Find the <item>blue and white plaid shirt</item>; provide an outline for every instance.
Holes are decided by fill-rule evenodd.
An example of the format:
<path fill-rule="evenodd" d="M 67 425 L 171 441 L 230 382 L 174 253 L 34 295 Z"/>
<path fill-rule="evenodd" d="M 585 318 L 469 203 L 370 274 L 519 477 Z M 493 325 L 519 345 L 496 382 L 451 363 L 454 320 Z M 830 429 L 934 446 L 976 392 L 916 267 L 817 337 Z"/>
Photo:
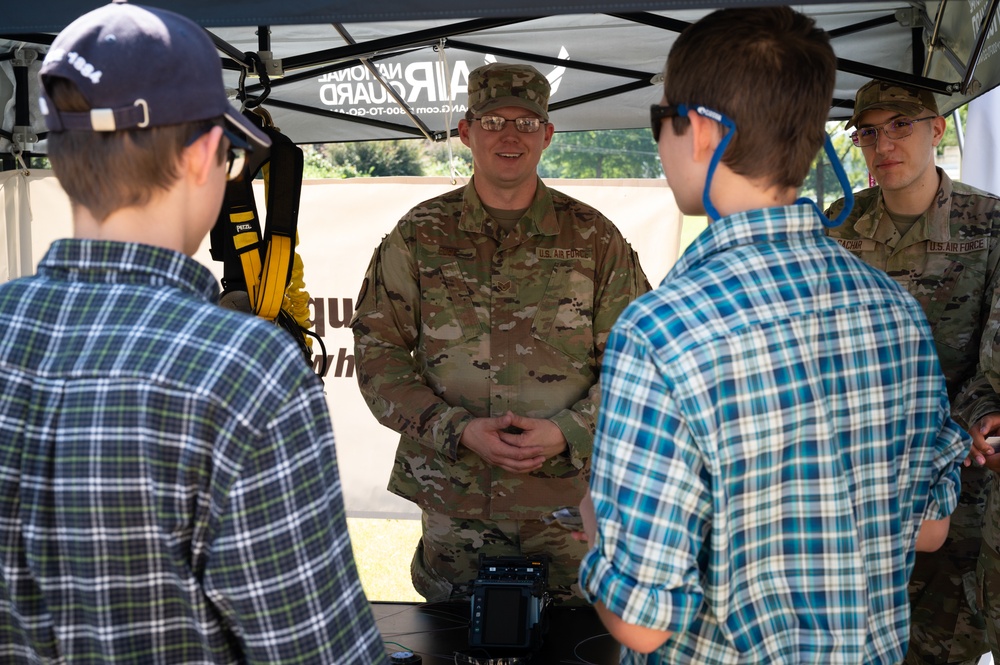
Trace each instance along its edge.
<path fill-rule="evenodd" d="M 384 663 L 385 650 L 357 576 L 346 524 L 330 419 L 321 386 L 288 334 L 263 320 L 218 307 L 216 281 L 206 268 L 178 253 L 139 244 L 70 240 L 55 242 L 34 276 L 0 285 L 0 662 L 239 663 Z"/>
<path fill-rule="evenodd" d="M 942 519 L 953 511 L 959 490 L 959 463 L 969 448 L 967 437 L 949 417 L 949 405 L 931 334 L 918 304 L 887 276 L 864 265 L 825 236 L 819 219 L 810 207 L 799 205 L 734 215 L 712 223 L 688 250 L 659 287 L 631 304 L 616 324 L 606 348 L 601 381 L 602 399 L 590 484 L 598 520 L 598 540 L 581 565 L 582 587 L 626 622 L 676 634 L 649 657 L 626 651 L 622 663 L 756 663 L 897 663 L 903 660 L 909 633 L 908 579 L 913 565 L 915 541 L 922 519 Z"/>

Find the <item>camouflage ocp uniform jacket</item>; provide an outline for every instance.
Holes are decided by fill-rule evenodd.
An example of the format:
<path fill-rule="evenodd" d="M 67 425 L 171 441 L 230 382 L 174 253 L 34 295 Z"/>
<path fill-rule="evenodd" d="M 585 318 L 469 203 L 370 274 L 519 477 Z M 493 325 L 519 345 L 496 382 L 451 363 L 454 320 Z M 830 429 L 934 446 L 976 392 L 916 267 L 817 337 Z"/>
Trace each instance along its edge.
<path fill-rule="evenodd" d="M 577 505 L 586 490 L 599 395 L 598 376 L 608 332 L 625 305 L 650 288 L 633 250 L 610 221 L 591 207 L 546 187 L 539 179 L 535 199 L 521 221 L 507 234 L 484 210 L 472 183 L 414 207 L 381 242 L 370 262 L 352 322 L 359 385 L 369 407 L 381 423 L 401 434 L 388 489 L 432 512 L 485 519 L 538 519 L 558 506 Z M 509 410 L 524 416 L 550 419 L 558 425 L 568 443 L 568 451 L 545 462 L 538 471 L 516 475 L 488 465 L 459 442 L 465 426 L 475 417 L 499 417 Z"/>
<path fill-rule="evenodd" d="M 993 195 L 952 180 L 939 168 L 940 184 L 935 205 L 901 238 L 885 210 L 879 187 L 869 188 L 856 194 L 854 209 L 843 224 L 828 230 L 828 235 L 868 264 L 884 271 L 902 285 L 919 301 L 932 329 L 942 369 L 946 379 L 954 418 L 967 430 L 986 413 L 1000 411 L 1000 400 L 983 373 L 978 371 L 980 338 L 990 318 L 993 293 L 1000 287 L 1000 200 Z M 844 204 L 840 199 L 826 213 L 832 217 L 839 213 Z"/>
<path fill-rule="evenodd" d="M 930 324 L 949 393 L 953 416 L 967 431 L 985 414 L 1000 411 L 1000 401 L 979 361 L 980 344 L 991 318 L 991 305 L 1000 284 L 1000 198 L 953 180 L 939 168 L 940 185 L 934 204 L 901 238 L 885 210 L 880 188 L 869 188 L 855 195 L 855 207 L 843 224 L 827 233 L 864 262 L 887 272 L 919 301 Z M 935 587 L 935 593 L 919 594 L 912 607 L 914 619 L 910 650 L 945 658 L 952 662 L 976 659 L 984 652 L 984 632 L 971 617 L 963 578 L 972 575 L 983 538 L 983 519 L 990 486 L 989 475 L 983 468 L 962 467 L 962 488 L 958 506 L 952 515 L 947 543 L 934 554 L 917 554 L 910 593 L 917 591 L 931 568 L 946 579 L 963 581 L 948 590 L 949 598 L 942 600 L 943 587 Z M 837 201 L 827 213 L 831 217 L 840 212 L 844 201 Z"/>

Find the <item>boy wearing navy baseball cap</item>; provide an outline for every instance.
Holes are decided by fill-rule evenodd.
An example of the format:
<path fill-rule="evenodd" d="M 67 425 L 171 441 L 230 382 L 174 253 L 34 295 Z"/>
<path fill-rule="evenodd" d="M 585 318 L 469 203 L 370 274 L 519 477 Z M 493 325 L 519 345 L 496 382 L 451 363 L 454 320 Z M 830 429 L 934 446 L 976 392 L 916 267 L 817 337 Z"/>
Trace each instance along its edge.
<path fill-rule="evenodd" d="M 67 661 L 177 663 L 386 663 L 385 650 L 357 574 L 347 529 L 329 414 L 322 389 L 290 336 L 264 320 L 217 306 L 219 288 L 211 272 L 191 258 L 218 217 L 228 177 L 240 177 L 243 151 L 269 145 L 269 139 L 228 104 L 216 49 L 204 29 L 176 13 L 116 2 L 81 16 L 56 37 L 40 71 L 51 163 L 72 203 L 74 237 L 55 242 L 40 262 L 37 275 L 0 285 L 0 541 L 0 662 Z"/>

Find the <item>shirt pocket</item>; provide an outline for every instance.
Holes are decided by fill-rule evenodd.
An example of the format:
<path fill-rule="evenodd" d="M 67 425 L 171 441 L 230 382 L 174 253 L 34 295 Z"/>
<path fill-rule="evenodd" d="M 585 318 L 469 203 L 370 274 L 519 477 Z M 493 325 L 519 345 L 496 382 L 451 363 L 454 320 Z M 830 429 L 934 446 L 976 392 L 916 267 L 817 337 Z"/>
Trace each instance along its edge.
<path fill-rule="evenodd" d="M 438 266 L 425 272 L 422 278 L 421 301 L 422 334 L 426 346 L 444 348 L 465 342 L 480 336 L 484 331 L 478 316 L 472 288 L 465 278 L 458 262 L 450 262 Z"/>
<path fill-rule="evenodd" d="M 911 278 L 908 288 L 920 303 L 933 327 L 936 342 L 960 351 L 967 349 L 978 342 L 977 336 L 986 280 L 985 273 L 976 266 L 961 262 L 961 257 L 942 257 L 933 261 L 940 266 L 938 270 L 927 270 L 921 275 Z"/>
<path fill-rule="evenodd" d="M 575 269 L 572 264 L 560 264 L 555 266 L 551 272 L 532 324 L 532 336 L 571 358 L 589 362 L 594 355 L 594 333 L 593 328 L 594 306 L 594 283 L 592 278 Z"/>

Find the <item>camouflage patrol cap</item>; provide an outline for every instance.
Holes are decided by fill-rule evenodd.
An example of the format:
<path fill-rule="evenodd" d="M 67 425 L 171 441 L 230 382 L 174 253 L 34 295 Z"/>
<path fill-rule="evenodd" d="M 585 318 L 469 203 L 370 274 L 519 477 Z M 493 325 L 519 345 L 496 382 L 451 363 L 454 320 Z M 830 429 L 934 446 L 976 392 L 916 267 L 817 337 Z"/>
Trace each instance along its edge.
<path fill-rule="evenodd" d="M 859 117 L 866 111 L 872 109 L 884 109 L 891 110 L 911 116 L 915 115 L 926 109 L 938 114 L 937 104 L 933 93 L 928 90 L 901 85 L 873 79 L 860 88 L 856 95 L 854 113 L 844 128 L 856 127 Z"/>
<path fill-rule="evenodd" d="M 469 73 L 468 90 L 469 99 L 468 108 L 474 117 L 502 107 L 513 106 L 527 109 L 547 121 L 548 117 L 547 108 L 550 91 L 550 85 L 545 76 L 532 66 L 526 65 L 499 63 L 491 63 L 478 68 Z"/>

